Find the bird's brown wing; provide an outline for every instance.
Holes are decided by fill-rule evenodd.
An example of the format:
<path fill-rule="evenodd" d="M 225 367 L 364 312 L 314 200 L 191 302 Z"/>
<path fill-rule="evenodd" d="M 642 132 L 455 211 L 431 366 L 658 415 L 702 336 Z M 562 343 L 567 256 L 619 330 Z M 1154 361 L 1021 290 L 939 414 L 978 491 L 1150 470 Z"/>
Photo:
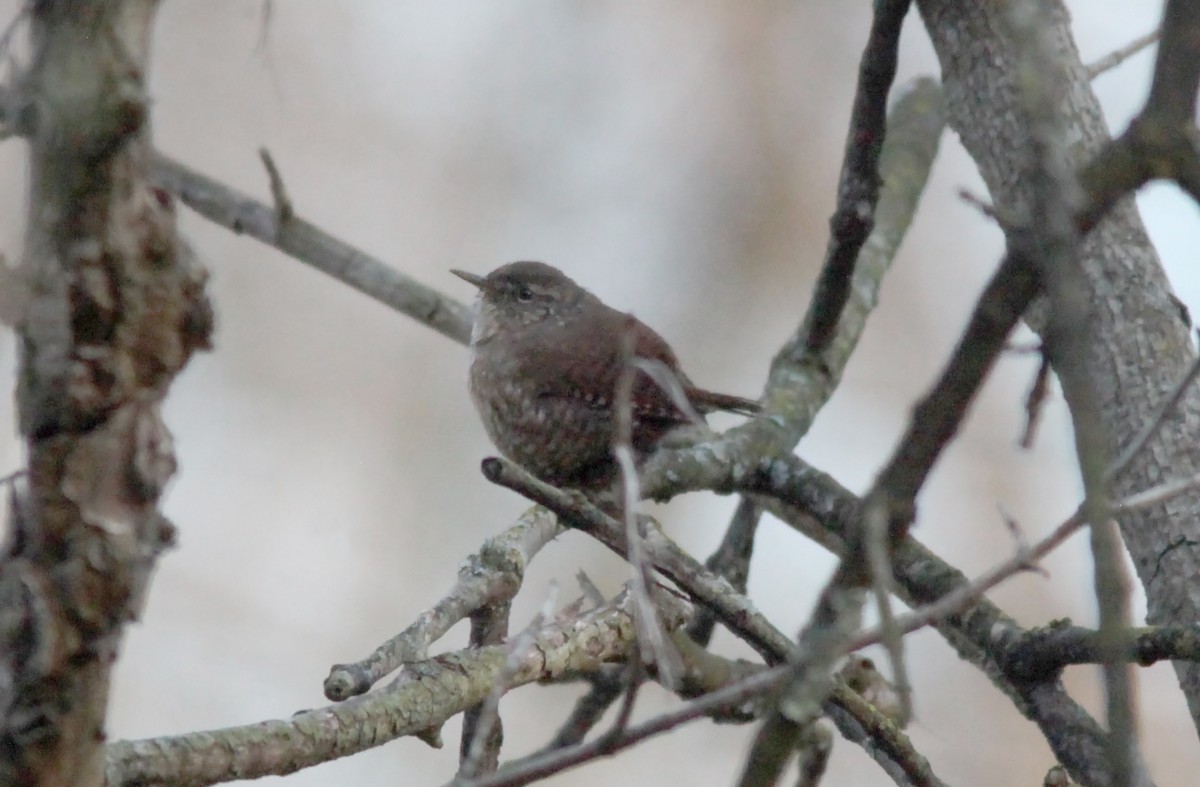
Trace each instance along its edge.
<path fill-rule="evenodd" d="M 529 347 L 528 362 L 539 366 L 539 395 L 545 397 L 565 397 L 575 399 L 596 410 L 611 413 L 624 360 L 621 356 L 621 335 L 624 330 L 634 331 L 634 350 L 637 357 L 657 361 L 677 376 L 684 392 L 692 387 L 680 370 L 675 356 L 663 338 L 642 322 L 599 303 L 576 316 L 577 321 L 562 332 L 542 332 L 543 339 Z M 644 373 L 638 373 L 634 383 L 632 402 L 638 430 L 647 434 L 639 443 L 652 443 L 661 432 L 688 421 L 687 415 L 678 408 L 664 388 Z M 550 376 L 543 372 L 552 368 L 558 372 Z"/>

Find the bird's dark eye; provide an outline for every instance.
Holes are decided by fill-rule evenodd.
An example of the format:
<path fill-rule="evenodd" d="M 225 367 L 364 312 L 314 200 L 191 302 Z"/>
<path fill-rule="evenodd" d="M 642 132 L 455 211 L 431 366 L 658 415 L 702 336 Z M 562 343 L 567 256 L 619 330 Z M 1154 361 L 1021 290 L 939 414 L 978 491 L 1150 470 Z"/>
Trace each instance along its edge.
<path fill-rule="evenodd" d="M 532 301 L 534 297 L 533 291 L 527 286 L 522 285 L 517 290 L 516 295 L 518 300 L 524 302 Z"/>

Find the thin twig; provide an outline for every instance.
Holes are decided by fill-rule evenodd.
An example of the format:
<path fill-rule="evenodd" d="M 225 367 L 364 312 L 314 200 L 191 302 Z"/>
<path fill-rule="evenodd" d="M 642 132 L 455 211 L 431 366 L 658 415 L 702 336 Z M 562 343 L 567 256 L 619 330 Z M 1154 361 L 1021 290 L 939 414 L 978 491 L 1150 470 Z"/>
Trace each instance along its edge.
<path fill-rule="evenodd" d="M 638 513 L 640 487 L 633 446 L 633 389 L 637 372 L 635 349 L 635 319 L 630 315 L 621 335 L 622 371 L 618 378 L 614 399 L 615 407 L 614 454 L 620 470 L 623 496 L 621 509 L 623 516 L 629 563 L 632 568 L 632 588 L 639 647 L 642 663 L 656 665 L 658 680 L 669 689 L 677 686 L 680 674 L 678 659 L 657 622 L 656 613 L 650 593 L 653 586 L 653 566 L 647 558 L 643 546 L 645 537 Z M 631 684 L 631 694 L 637 687 Z"/>
<path fill-rule="evenodd" d="M 581 743 L 598 722 L 614 701 L 621 696 L 627 685 L 623 677 L 624 670 L 611 669 L 598 671 L 589 676 L 591 687 L 587 694 L 579 699 L 566 721 L 562 724 L 552 740 L 542 751 L 546 752 L 566 748 Z"/>
<path fill-rule="evenodd" d="M 576 579 L 579 585 L 584 598 L 588 600 L 593 606 L 599 606 L 607 602 L 598 587 L 581 568 L 576 574 Z"/>
<path fill-rule="evenodd" d="M 729 524 L 721 543 L 705 562 L 705 566 L 716 575 L 723 577 L 739 592 L 746 593 L 755 535 L 762 513 L 760 506 L 751 497 L 742 497 Z M 717 621 L 716 615 L 706 608 L 701 608 L 688 628 L 688 634 L 698 645 L 705 646 L 710 642 Z"/>
<path fill-rule="evenodd" d="M 631 661 L 624 675 L 624 685 L 623 698 L 616 718 L 610 730 L 605 733 L 605 737 L 618 738 L 628 727 L 640 688 L 645 676 L 645 664 L 640 661 Z"/>
<path fill-rule="evenodd" d="M 497 699 L 496 703 L 484 702 L 467 709 L 463 715 L 460 749 L 460 771 L 466 767 L 471 774 L 494 771 L 498 764 L 504 736 Z M 476 648 L 502 644 L 507 639 L 512 605 L 510 601 L 502 601 L 483 606 L 470 614 L 469 646 Z"/>
<path fill-rule="evenodd" d="M 963 186 L 957 190 L 957 194 L 960 200 L 967 205 L 976 209 L 983 216 L 994 221 L 1003 228 L 1007 223 L 998 215 L 998 210 L 995 205 L 983 197 L 978 195 Z"/>
<path fill-rule="evenodd" d="M 999 513 L 1017 548 L 1018 552 L 1029 549 L 1029 543 L 1019 523 L 1009 514 L 1004 510 L 1002 506 L 998 506 Z M 1049 573 L 1032 561 L 1025 566 L 1026 570 L 1038 573 L 1045 577 L 1049 577 Z"/>
<path fill-rule="evenodd" d="M 1041 414 L 1047 396 L 1049 385 L 1050 362 L 1047 355 L 1042 351 L 1037 372 L 1025 402 L 1026 424 L 1019 442 L 1020 447 L 1027 450 L 1032 448 Z"/>
<path fill-rule="evenodd" d="M 706 425 L 705 419 L 695 408 L 689 399 L 678 374 L 663 362 L 655 359 L 649 359 L 634 356 L 630 362 L 636 370 L 643 373 L 663 391 L 667 394 L 673 405 L 693 424 Z"/>
<path fill-rule="evenodd" d="M 262 0 L 259 21 L 259 32 L 256 44 L 256 51 L 261 54 L 267 53 L 269 45 L 269 37 L 274 15 L 274 5 L 272 0 Z"/>
<path fill-rule="evenodd" d="M 271 194 L 273 199 L 278 223 L 282 226 L 287 224 L 294 217 L 294 210 L 292 202 L 288 194 L 280 172 L 273 158 L 267 149 L 264 147 L 259 149 L 259 154 L 268 175 Z"/>
<path fill-rule="evenodd" d="M 494 726 L 499 723 L 499 703 L 536 639 L 548 620 L 552 619 L 559 591 L 557 582 L 552 580 L 542 607 L 525 628 L 508 644 L 508 655 L 503 669 L 497 678 L 489 695 L 481 705 L 481 711 L 476 720 L 474 732 L 463 756 L 458 774 L 454 780 L 455 784 L 470 780 L 480 773 L 485 751 L 488 747 Z"/>
<path fill-rule="evenodd" d="M 1200 487 L 1200 472 L 1190 477 L 1168 481 L 1144 491 L 1128 496 L 1114 506 L 1114 514 L 1121 514 L 1151 507 L 1162 503 L 1187 492 Z"/>
<path fill-rule="evenodd" d="M 553 515 L 541 508 L 530 508 L 511 528 L 487 540 L 477 553 L 467 558 L 460 567 L 456 584 L 442 599 L 425 611 L 405 630 L 381 645 L 368 657 L 358 662 L 333 665 L 324 685 L 325 695 L 336 702 L 366 692 L 378 681 L 405 663 L 425 659 L 428 654 L 428 647 L 458 622 L 483 606 L 510 601 L 519 589 L 525 567 L 541 548 L 563 530 Z"/>
<path fill-rule="evenodd" d="M 1118 66 L 1134 55 L 1158 41 L 1161 36 L 1161 30 L 1156 30 L 1135 39 L 1126 45 L 1102 57 L 1085 67 L 1085 72 L 1088 79 L 1093 80 L 1100 75 Z"/>
<path fill-rule="evenodd" d="M 1095 380 L 1096 370 L 1090 362 L 1096 322 L 1087 275 L 1079 255 L 1081 234 L 1074 220 L 1082 195 L 1072 159 L 1060 102 L 1070 88 L 1070 78 L 1059 55 L 1060 43 L 1054 35 L 1042 3 L 1026 0 L 1008 6 L 1009 34 L 1016 48 L 1018 83 L 1018 113 L 1028 130 L 1026 159 L 1029 168 L 1020 175 L 1029 181 L 1031 195 L 1025 231 L 1009 238 L 1010 245 L 1023 245 L 1040 274 L 1049 306 L 1047 323 L 1043 331 L 1046 353 L 1058 377 L 1071 416 L 1077 460 L 1084 491 L 1081 515 L 1088 523 L 1094 566 L 1094 584 L 1101 629 L 1107 638 L 1113 658 L 1103 664 L 1107 720 L 1110 736 L 1105 761 L 1115 785 L 1131 785 L 1138 767 L 1131 669 L 1116 657 L 1124 645 L 1130 625 L 1130 587 L 1116 524 L 1109 516 L 1111 485 L 1107 472 L 1111 447 L 1105 415 Z"/>
<path fill-rule="evenodd" d="M 885 633 L 882 642 L 892 666 L 892 672 L 899 703 L 899 724 L 904 727 L 912 717 L 912 692 L 904 656 L 902 637 L 903 633 L 898 627 L 892 604 L 892 594 L 894 590 L 894 579 L 891 565 L 887 513 L 881 506 L 869 510 L 864 522 L 867 533 L 865 541 L 865 554 L 870 566 L 871 586 L 880 620 L 880 630 Z"/>
<path fill-rule="evenodd" d="M 32 8 L 32 3 L 27 0 L 22 2 L 19 8 L 0 35 L 0 57 L 7 58 L 11 56 L 10 47 L 15 35 L 19 28 L 20 24 L 28 19 Z"/>

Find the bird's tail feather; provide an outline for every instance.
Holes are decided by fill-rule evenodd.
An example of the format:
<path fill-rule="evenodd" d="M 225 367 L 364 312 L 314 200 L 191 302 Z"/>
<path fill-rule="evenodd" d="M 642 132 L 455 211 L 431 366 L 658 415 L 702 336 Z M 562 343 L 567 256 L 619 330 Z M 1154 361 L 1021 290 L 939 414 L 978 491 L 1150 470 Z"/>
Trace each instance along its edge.
<path fill-rule="evenodd" d="M 748 416 L 753 416 L 760 412 L 762 408 L 759 402 L 736 396 L 718 393 L 696 388 L 692 388 L 687 391 L 688 398 L 695 407 L 701 411 L 721 410 Z"/>

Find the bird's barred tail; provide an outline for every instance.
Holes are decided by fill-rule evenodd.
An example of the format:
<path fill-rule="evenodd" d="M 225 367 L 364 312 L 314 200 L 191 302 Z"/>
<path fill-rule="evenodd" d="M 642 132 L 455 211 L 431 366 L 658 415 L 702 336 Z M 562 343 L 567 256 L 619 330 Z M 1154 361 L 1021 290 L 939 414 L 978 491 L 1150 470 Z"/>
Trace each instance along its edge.
<path fill-rule="evenodd" d="M 688 392 L 688 398 L 695 407 L 702 412 L 716 410 L 720 410 L 748 416 L 753 416 L 760 412 L 762 408 L 759 402 L 736 396 L 718 393 L 692 387 Z"/>

